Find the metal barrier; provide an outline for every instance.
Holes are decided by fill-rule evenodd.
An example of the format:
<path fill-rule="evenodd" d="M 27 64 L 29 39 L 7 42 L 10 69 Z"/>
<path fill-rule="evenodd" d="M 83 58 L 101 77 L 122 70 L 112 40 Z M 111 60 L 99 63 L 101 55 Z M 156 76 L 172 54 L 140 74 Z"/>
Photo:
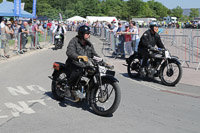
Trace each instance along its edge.
<path fill-rule="evenodd" d="M 200 39 L 199 41 L 200 37 L 200 36 L 194 36 L 192 40 L 192 63 L 198 63 L 198 65 L 196 69 L 197 71 L 199 69 L 200 65 L 200 49 L 199 45 Z"/>
<path fill-rule="evenodd" d="M 11 52 L 8 53 L 15 54 L 22 54 L 26 52 L 27 50 L 28 49 L 39 49 L 42 47 L 38 47 L 42 45 L 44 48 L 48 43 L 49 45 L 49 41 L 52 37 L 53 38 L 52 34 L 47 34 L 48 31 L 46 30 L 45 29 L 44 34 L 36 33 L 38 32 L 34 33 L 30 33 L 30 35 L 25 34 L 21 33 L 18 33 L 17 38 L 17 40 L 14 40 L 15 38 L 12 39 L 12 38 L 8 40 L 9 39 L 5 39 L 8 41 L 9 47 L 13 47 L 14 49 L 11 49 Z M 0 58 L 6 58 L 3 53 L 4 49 L 3 42 L 2 44 L 2 40 L 1 36 L 3 35 L 0 35 Z M 16 42 L 14 41 L 17 41 L 17 45 L 17 49 L 15 49 L 15 45 Z M 29 41 L 30 45 L 31 46 L 25 47 Z M 41 45 L 38 44 L 41 43 Z"/>
<path fill-rule="evenodd" d="M 170 52 L 173 55 L 179 57 L 179 60 L 188 65 L 188 64 L 186 63 L 191 62 L 191 57 L 192 53 L 191 48 L 191 40 L 189 36 L 187 35 L 161 35 L 162 42 L 164 43 L 165 48 L 167 48 Z"/>

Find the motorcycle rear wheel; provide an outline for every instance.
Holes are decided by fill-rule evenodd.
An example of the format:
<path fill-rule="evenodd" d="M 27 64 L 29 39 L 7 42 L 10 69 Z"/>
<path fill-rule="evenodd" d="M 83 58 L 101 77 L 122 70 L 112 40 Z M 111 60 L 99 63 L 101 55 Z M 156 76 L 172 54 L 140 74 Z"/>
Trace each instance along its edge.
<path fill-rule="evenodd" d="M 140 59 L 136 56 L 137 57 L 133 57 L 128 64 L 127 68 L 128 74 L 130 78 L 136 78 L 140 75 L 139 72 L 141 64 L 140 63 Z"/>
<path fill-rule="evenodd" d="M 97 88 L 92 90 L 91 95 L 91 106 L 95 113 L 102 116 L 107 116 L 113 114 L 117 109 L 119 105 L 121 99 L 121 95 L 120 88 L 117 82 L 106 81 L 102 83 L 103 96 L 101 96 L 100 90 Z"/>
<path fill-rule="evenodd" d="M 63 93 L 65 93 L 59 89 L 61 88 L 58 88 L 58 87 L 55 81 L 52 81 L 52 83 L 51 87 L 53 96 L 56 100 L 61 101 L 64 99 Z"/>

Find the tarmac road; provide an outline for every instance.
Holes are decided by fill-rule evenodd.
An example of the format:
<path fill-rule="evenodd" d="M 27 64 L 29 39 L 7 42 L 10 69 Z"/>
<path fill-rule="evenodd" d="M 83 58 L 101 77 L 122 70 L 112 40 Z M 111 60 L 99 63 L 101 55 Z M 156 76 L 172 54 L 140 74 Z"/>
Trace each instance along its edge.
<path fill-rule="evenodd" d="M 115 70 L 117 71 L 116 78 L 120 81 L 119 84 L 121 88 L 122 97 L 120 105 L 117 111 L 111 117 L 102 117 L 97 115 L 88 107 L 86 103 L 80 104 L 76 104 L 68 102 L 59 102 L 52 99 L 51 88 L 51 82 L 48 76 L 53 72 L 52 65 L 54 61 L 65 62 L 66 58 L 66 48 L 69 41 L 76 33 L 72 32 L 69 32 L 66 37 L 65 45 L 62 50 L 44 49 L 6 60 L 0 62 L 0 87 L 1 91 L 0 96 L 0 133 L 47 133 L 62 132 L 81 133 L 103 133 L 101 132 L 109 133 L 113 132 L 118 133 L 171 133 L 199 133 L 200 129 L 200 115 L 199 117 L 200 108 L 199 87 L 180 83 L 176 87 L 172 88 L 164 86 L 153 81 L 146 81 L 134 80 L 127 77 L 126 67 L 122 66 L 123 61 L 121 60 L 104 57 L 104 60 L 115 66 Z M 93 42 L 96 50 L 103 57 L 101 51 L 102 43 L 97 37 L 91 37 L 91 42 Z"/>

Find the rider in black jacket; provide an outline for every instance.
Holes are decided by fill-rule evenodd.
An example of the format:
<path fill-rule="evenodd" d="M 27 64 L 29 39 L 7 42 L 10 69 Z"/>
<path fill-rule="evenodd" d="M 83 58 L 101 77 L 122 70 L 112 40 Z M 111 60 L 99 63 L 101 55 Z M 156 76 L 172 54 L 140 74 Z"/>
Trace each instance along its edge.
<path fill-rule="evenodd" d="M 99 57 L 90 41 L 88 41 L 88 40 L 90 36 L 90 29 L 88 26 L 84 25 L 80 27 L 78 31 L 78 35 L 72 39 L 69 43 L 68 47 L 67 48 L 66 55 L 67 53 L 68 58 L 66 62 L 66 66 L 69 71 L 68 83 L 68 87 L 65 87 L 69 90 L 70 90 L 71 86 L 75 85 L 76 82 L 79 78 L 83 71 L 83 68 L 87 66 L 88 60 L 88 58 L 92 58 L 93 56 L 97 56 Z M 81 59 L 85 62 L 79 62 L 79 59 Z M 65 94 L 68 96 L 70 96 L 70 94 Z M 70 91 L 66 91 L 68 93 L 70 93 Z M 76 97 L 75 98 L 76 100 Z"/>
<path fill-rule="evenodd" d="M 143 60 L 140 72 L 141 72 L 142 75 L 146 75 L 145 68 L 147 66 L 147 62 L 149 58 L 150 54 L 149 56 L 149 49 L 154 51 L 156 44 L 158 48 L 165 48 L 158 33 L 157 34 L 158 30 L 158 24 L 155 22 L 151 22 L 150 25 L 150 29 L 145 32 L 144 33 L 141 38 L 138 48 L 138 52 L 142 54 Z"/>

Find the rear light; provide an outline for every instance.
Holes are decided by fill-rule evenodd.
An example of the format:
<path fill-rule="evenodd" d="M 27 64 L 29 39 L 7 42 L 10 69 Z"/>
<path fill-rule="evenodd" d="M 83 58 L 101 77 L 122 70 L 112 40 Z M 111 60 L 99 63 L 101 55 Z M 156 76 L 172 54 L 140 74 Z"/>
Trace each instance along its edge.
<path fill-rule="evenodd" d="M 56 63 L 55 64 L 54 62 L 53 67 L 55 70 L 59 70 L 60 69 L 60 65 Z"/>

